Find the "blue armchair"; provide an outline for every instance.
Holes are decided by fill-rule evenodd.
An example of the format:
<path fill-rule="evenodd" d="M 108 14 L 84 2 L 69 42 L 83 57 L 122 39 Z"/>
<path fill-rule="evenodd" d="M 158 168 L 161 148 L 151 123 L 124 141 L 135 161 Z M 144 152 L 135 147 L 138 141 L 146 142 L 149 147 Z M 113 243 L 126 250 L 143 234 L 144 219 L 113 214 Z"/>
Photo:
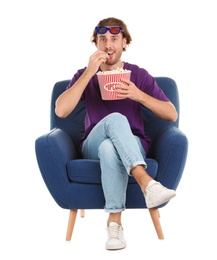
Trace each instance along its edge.
<path fill-rule="evenodd" d="M 44 181 L 49 191 L 53 198 L 60 207 L 70 210 L 69 218 L 66 236 L 66 240 L 71 240 L 73 230 L 78 210 L 81 210 L 81 216 L 84 216 L 84 210 L 89 209 L 103 209 L 105 201 L 101 184 L 101 177 L 99 160 L 92 160 L 82 159 L 78 151 L 79 141 L 84 132 L 85 102 L 80 102 L 75 109 L 66 119 L 61 119 L 55 115 L 55 101 L 60 94 L 65 90 L 70 80 L 65 80 L 56 83 L 52 91 L 50 117 L 50 130 L 45 134 L 37 138 L 35 142 L 35 148 L 36 156 L 39 168 Z M 151 137 L 153 143 L 146 161 L 148 166 L 147 171 L 152 177 L 167 187 L 176 190 L 182 176 L 186 162 L 188 147 L 188 141 L 186 136 L 179 128 L 179 119 L 175 122 L 168 122 L 157 117 L 143 106 L 143 115 L 146 132 L 147 135 Z M 133 177 L 129 177 L 129 182 L 127 190 L 126 209 L 147 208 L 143 195 L 139 186 Z M 179 96 L 176 83 L 173 79 L 166 77 L 156 77 L 156 81 L 175 106 L 179 114 Z M 163 233 L 159 219 L 159 208 L 148 209 L 159 239 L 164 239 Z M 168 202 L 159 207 L 164 207 Z"/>

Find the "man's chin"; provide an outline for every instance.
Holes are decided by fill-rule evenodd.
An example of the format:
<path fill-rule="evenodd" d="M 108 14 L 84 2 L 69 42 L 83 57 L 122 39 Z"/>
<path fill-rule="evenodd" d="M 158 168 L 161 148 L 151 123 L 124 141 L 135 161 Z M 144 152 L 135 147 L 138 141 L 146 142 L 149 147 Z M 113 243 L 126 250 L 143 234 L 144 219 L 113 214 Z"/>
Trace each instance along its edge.
<path fill-rule="evenodd" d="M 107 60 L 105 63 L 105 64 L 110 66 L 115 64 L 115 62 L 111 60 Z"/>

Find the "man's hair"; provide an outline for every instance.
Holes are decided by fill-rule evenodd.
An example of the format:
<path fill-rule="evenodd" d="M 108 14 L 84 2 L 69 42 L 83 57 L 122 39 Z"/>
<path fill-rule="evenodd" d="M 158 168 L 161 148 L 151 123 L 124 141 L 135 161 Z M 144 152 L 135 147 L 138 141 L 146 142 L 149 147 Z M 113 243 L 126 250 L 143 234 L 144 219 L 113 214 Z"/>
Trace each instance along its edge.
<path fill-rule="evenodd" d="M 130 34 L 125 23 L 121 20 L 113 17 L 109 17 L 109 18 L 104 19 L 100 21 L 99 22 L 97 26 L 119 26 L 123 28 L 123 31 L 121 31 L 123 38 L 126 38 L 126 44 L 129 45 L 131 43 L 132 39 Z M 95 44 L 96 44 L 97 40 L 97 33 L 95 29 L 94 28 L 93 34 L 91 38 L 91 42 Z M 126 51 L 126 48 L 123 48 L 123 51 Z"/>

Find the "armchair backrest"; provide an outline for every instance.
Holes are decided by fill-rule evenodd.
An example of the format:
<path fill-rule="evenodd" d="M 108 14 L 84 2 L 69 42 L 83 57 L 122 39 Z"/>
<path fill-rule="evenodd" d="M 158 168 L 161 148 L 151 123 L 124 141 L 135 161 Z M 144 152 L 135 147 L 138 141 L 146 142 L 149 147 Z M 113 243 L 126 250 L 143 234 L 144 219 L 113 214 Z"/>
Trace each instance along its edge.
<path fill-rule="evenodd" d="M 62 129 L 69 134 L 72 139 L 74 144 L 76 145 L 77 150 L 78 152 L 79 142 L 81 137 L 83 136 L 84 132 L 84 120 L 86 112 L 85 103 L 84 101 L 79 102 L 79 103 L 74 110 L 70 115 L 63 119 L 58 117 L 55 113 L 55 102 L 59 95 L 65 91 L 67 86 L 68 85 L 70 81 L 68 80 L 63 80 L 65 81 L 60 81 L 55 84 L 53 89 L 51 98 L 50 123 L 50 129 L 56 128 L 60 128 Z"/>
<path fill-rule="evenodd" d="M 79 144 L 79 139 L 83 136 L 84 132 L 84 119 L 86 112 L 85 106 L 85 102 L 83 101 L 78 104 L 76 108 L 67 118 L 63 119 L 59 118 L 55 113 L 55 102 L 59 95 L 64 92 L 68 84 L 69 84 L 69 80 L 63 80 L 65 81 L 60 81 L 55 84 L 52 93 L 51 101 L 50 122 L 50 129 L 56 128 L 60 128 L 67 132 L 71 137 L 78 150 Z M 169 122 L 160 119 L 147 109 L 142 106 L 142 110 L 145 127 L 146 133 L 153 141 L 161 129 L 169 125 L 173 125 L 178 127 L 179 123 L 179 117 L 176 122 Z M 155 77 L 156 80 L 159 86 L 164 92 L 170 100 L 174 104 L 179 114 L 179 96 L 177 87 L 176 83 L 173 79 L 166 77 Z"/>
<path fill-rule="evenodd" d="M 179 127 L 179 116 L 176 122 L 169 122 L 165 120 L 160 119 L 155 115 L 147 109 L 144 107 L 142 107 L 143 118 L 144 122 L 146 135 L 150 137 L 153 141 L 154 140 L 159 132 L 162 132 L 163 128 L 170 126 L 168 125 L 172 125 L 178 127 Z M 175 106 L 178 113 L 179 114 L 180 107 L 179 102 L 179 95 L 177 86 L 176 82 L 172 79 L 167 77 L 155 77 L 159 87 L 160 87 L 174 105 Z"/>

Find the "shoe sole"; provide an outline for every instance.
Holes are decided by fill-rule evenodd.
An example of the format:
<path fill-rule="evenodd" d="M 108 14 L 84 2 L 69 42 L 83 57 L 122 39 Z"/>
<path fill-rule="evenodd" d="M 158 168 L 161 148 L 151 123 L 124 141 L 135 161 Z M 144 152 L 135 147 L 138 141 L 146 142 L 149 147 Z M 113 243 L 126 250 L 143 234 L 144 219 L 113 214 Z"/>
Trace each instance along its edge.
<path fill-rule="evenodd" d="M 106 246 L 107 251 L 108 250 L 114 250 L 112 251 L 116 250 L 120 250 L 126 248 L 126 244 L 125 246 L 119 247 L 114 247 L 110 246 L 112 247 Z"/>
<path fill-rule="evenodd" d="M 176 193 L 173 194 L 167 198 L 162 201 L 161 203 L 153 205 L 154 204 L 150 205 L 147 205 L 147 208 L 155 208 L 169 201 L 176 196 Z"/>

